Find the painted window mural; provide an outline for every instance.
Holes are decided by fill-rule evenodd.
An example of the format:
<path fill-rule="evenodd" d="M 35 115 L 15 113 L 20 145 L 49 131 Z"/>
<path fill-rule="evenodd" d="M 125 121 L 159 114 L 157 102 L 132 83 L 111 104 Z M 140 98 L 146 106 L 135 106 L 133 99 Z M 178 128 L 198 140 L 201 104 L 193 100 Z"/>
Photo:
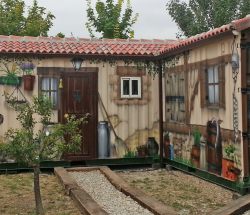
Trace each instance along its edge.
<path fill-rule="evenodd" d="M 219 103 L 219 84 L 218 69 L 218 65 L 214 65 L 216 66 L 212 66 L 207 69 L 208 81 L 208 103 L 212 105 L 218 105 Z"/>
<path fill-rule="evenodd" d="M 173 121 L 176 122 L 185 122 L 185 98 L 184 93 L 185 91 L 184 72 L 177 72 L 179 73 L 174 73 L 166 74 L 166 116 L 167 120 Z"/>
<path fill-rule="evenodd" d="M 212 107 L 217 106 L 215 107 L 225 108 L 225 64 L 216 64 L 212 65 L 206 65 L 205 68 L 200 70 L 200 83 L 201 81 L 200 90 L 201 104 L 201 108 Z"/>
<path fill-rule="evenodd" d="M 49 98 L 50 98 L 51 101 L 54 108 L 56 108 L 58 104 L 58 79 L 53 77 L 41 77 L 41 84 L 40 89 L 41 93 Z"/>

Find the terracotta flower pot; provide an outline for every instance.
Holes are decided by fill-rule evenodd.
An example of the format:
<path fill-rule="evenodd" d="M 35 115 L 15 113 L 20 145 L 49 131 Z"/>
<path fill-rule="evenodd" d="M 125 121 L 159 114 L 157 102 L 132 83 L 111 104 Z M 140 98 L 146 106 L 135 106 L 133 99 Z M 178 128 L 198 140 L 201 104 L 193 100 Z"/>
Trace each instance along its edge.
<path fill-rule="evenodd" d="M 240 170 L 234 166 L 234 161 L 224 158 L 222 160 L 222 175 L 223 177 L 232 181 L 236 181 L 238 178 L 239 173 L 240 175 Z"/>
<path fill-rule="evenodd" d="M 163 147 L 164 145 L 164 150 L 165 158 L 166 158 L 170 159 L 171 155 L 169 154 L 171 153 L 170 146 L 170 140 L 164 140 L 164 144 Z"/>
<path fill-rule="evenodd" d="M 35 80 L 35 76 L 31 75 L 23 75 L 24 90 L 28 91 L 32 91 L 34 87 Z"/>
<path fill-rule="evenodd" d="M 196 145 L 193 145 L 191 151 L 191 159 L 194 166 L 198 168 L 200 167 L 200 146 Z"/>

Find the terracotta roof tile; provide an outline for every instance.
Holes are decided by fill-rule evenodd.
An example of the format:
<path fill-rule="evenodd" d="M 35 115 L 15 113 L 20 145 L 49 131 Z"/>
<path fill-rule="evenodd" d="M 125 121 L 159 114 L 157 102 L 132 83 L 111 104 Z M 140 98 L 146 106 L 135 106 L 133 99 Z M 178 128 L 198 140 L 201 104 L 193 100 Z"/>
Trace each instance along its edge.
<path fill-rule="evenodd" d="M 110 39 L 101 39 L 69 38 L 40 37 L 32 37 L 26 36 L 22 37 L 16 36 L 0 36 L 0 52 L 5 53 L 34 53 L 41 54 L 39 53 L 48 54 L 83 54 L 81 55 L 89 54 L 110 55 L 108 54 L 119 55 L 141 55 L 152 56 L 161 49 L 167 47 L 175 41 L 173 40 L 138 40 Z"/>
<path fill-rule="evenodd" d="M 247 15 L 247 16 L 241 19 L 233 21 L 229 24 L 213 29 L 207 32 L 204 32 L 200 34 L 190 37 L 186 39 L 177 41 L 176 44 L 162 49 L 160 52 L 161 54 L 166 53 L 168 53 L 174 50 L 176 50 L 182 47 L 187 46 L 202 40 L 208 39 L 226 32 L 234 30 L 241 31 L 245 29 L 250 28 L 250 15 Z"/>
<path fill-rule="evenodd" d="M 151 56 L 155 56 L 160 54 L 167 53 L 203 40 L 208 39 L 226 32 L 233 30 L 241 31 L 247 28 L 250 28 L 250 17 L 248 14 L 245 18 L 233 21 L 229 24 L 214 29 L 191 37 L 183 40 L 160 40 L 156 39 L 152 40 L 140 39 L 142 40 L 134 39 L 102 39 L 70 38 L 43 37 L 17 36 L 0 36 L 0 53 L 20 53 L 43 54 L 59 54 L 100 55 L 130 55 Z"/>

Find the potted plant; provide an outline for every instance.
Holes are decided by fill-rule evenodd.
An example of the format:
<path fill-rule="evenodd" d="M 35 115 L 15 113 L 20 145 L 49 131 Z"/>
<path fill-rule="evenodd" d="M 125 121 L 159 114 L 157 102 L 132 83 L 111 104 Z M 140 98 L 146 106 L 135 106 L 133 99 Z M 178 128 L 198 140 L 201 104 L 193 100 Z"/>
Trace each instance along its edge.
<path fill-rule="evenodd" d="M 199 168 L 200 166 L 200 146 L 201 132 L 197 129 L 199 128 L 195 128 L 193 132 L 194 144 L 192 145 L 191 154 L 191 159 L 195 167 Z"/>
<path fill-rule="evenodd" d="M 6 62 L 1 62 L 0 69 L 0 71 L 2 71 L 6 73 L 6 75 L 0 77 L 0 84 L 6 85 L 19 86 L 21 85 L 21 77 L 18 76 L 19 71 L 14 62 L 10 67 Z"/>
<path fill-rule="evenodd" d="M 137 146 L 136 150 L 137 148 L 137 151 L 138 157 L 143 157 L 147 156 L 147 145 L 143 144 L 145 145 L 141 145 Z"/>
<path fill-rule="evenodd" d="M 35 77 L 33 74 L 33 69 L 34 71 L 35 66 L 34 64 L 30 62 L 25 62 L 27 63 L 22 63 L 20 66 L 20 67 L 24 73 L 23 78 L 24 86 L 24 90 L 28 91 L 32 91 L 34 87 Z"/>
<path fill-rule="evenodd" d="M 225 157 L 223 157 L 222 162 L 222 175 L 223 177 L 233 181 L 236 181 L 241 172 L 236 166 L 237 162 L 237 157 L 235 153 L 236 152 L 236 148 L 234 144 L 229 144 L 224 147 Z"/>

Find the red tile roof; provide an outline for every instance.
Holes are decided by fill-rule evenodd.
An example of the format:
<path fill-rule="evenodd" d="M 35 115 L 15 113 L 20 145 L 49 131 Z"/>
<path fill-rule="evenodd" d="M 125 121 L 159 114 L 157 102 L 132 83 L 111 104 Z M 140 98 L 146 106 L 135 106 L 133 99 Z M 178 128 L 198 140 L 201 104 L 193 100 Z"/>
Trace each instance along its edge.
<path fill-rule="evenodd" d="M 183 40 L 179 40 L 179 42 L 172 46 L 166 47 L 165 49 L 165 47 L 161 50 L 161 54 L 164 53 L 171 53 L 171 51 L 177 50 L 180 48 L 193 44 L 202 40 L 208 39 L 233 30 L 240 31 L 250 28 L 250 15 L 247 15 L 247 16 L 241 19 L 233 21 L 229 24 L 213 29 L 207 32 L 202 33 L 188 38 Z"/>
<path fill-rule="evenodd" d="M 12 53 L 35 54 L 45 54 L 86 55 L 103 55 L 107 56 L 111 55 L 122 56 L 156 56 L 162 54 L 167 54 L 200 41 L 214 37 L 233 30 L 241 31 L 250 27 L 250 15 L 249 15 L 241 19 L 233 21 L 231 23 L 191 37 L 183 40 L 140 40 L 130 39 L 126 40 L 122 39 L 85 39 L 67 38 L 45 37 L 32 37 L 26 36 L 22 37 L 18 36 L 0 36 L 0 53 Z"/>
<path fill-rule="evenodd" d="M 67 38 L 45 37 L 32 37 L 26 36 L 22 37 L 16 36 L 0 36 L 0 53 L 18 53 L 41 54 L 68 54 L 91 55 L 116 55 L 121 56 L 128 55 L 153 56 L 158 54 L 162 48 L 166 48 L 172 45 L 176 41 L 172 40 L 140 40 L 130 39 L 126 40 L 122 39 L 85 39 Z"/>

